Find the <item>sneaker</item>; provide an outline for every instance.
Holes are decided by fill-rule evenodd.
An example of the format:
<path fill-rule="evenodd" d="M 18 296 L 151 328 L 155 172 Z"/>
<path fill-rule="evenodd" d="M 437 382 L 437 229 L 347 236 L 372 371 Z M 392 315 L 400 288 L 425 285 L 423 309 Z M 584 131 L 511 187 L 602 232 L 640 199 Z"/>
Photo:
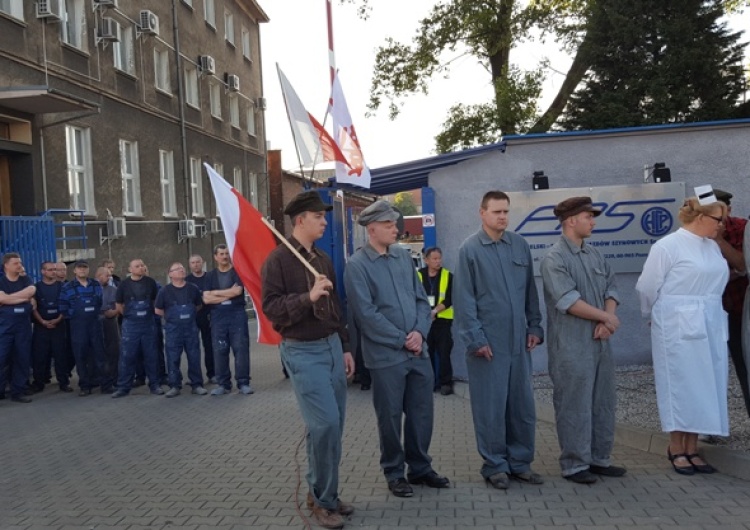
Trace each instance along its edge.
<path fill-rule="evenodd" d="M 197 395 L 204 395 L 208 394 L 208 391 L 202 386 L 196 386 L 192 389 L 191 393 Z"/>
<path fill-rule="evenodd" d="M 250 385 L 251 384 L 246 384 L 248 385 L 241 385 L 239 389 L 239 392 L 246 395 L 249 395 L 254 393 L 254 391 Z"/>
<path fill-rule="evenodd" d="M 165 393 L 163 389 L 159 386 L 158 386 L 151 389 L 150 392 L 153 395 L 164 395 Z"/>
<path fill-rule="evenodd" d="M 181 392 L 179 388 L 175 387 L 172 387 L 166 392 L 165 397 L 170 398 L 176 397 L 180 395 Z"/>
<path fill-rule="evenodd" d="M 110 396 L 113 398 L 121 398 L 129 395 L 129 392 L 124 390 L 117 390 Z"/>
<path fill-rule="evenodd" d="M 213 396 L 218 396 L 227 394 L 231 393 L 229 392 L 231 391 L 222 386 L 219 386 L 211 391 L 210 394 Z"/>

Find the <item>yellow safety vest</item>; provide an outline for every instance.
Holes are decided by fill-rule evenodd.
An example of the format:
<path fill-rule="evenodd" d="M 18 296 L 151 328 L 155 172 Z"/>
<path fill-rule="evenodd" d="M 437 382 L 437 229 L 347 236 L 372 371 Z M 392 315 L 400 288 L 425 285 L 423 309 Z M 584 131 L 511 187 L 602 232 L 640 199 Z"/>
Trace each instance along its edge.
<path fill-rule="evenodd" d="M 439 296 L 436 305 L 444 303 L 448 286 L 449 276 L 449 271 L 443 267 L 441 270 L 439 285 Z M 437 314 L 438 317 L 451 320 L 453 319 L 453 308 L 452 306 Z M 421 271 L 417 271 L 421 282 L 423 281 L 422 275 Z"/>

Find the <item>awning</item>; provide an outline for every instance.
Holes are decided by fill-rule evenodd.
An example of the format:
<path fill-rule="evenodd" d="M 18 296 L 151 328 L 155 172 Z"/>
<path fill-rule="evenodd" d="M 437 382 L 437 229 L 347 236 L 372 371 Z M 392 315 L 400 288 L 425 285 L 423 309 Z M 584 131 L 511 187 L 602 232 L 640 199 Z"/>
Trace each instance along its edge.
<path fill-rule="evenodd" d="M 99 104 L 84 99 L 46 86 L 17 86 L 0 88 L 0 107 L 4 107 L 15 111 L 33 115 L 40 114 L 87 111 L 99 108 Z"/>

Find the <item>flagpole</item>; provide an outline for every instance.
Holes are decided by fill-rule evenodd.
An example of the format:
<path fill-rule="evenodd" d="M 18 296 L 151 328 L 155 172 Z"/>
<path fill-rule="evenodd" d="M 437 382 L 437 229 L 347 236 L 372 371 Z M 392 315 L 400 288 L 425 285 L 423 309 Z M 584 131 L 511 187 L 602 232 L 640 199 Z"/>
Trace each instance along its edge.
<path fill-rule="evenodd" d="M 330 76 L 331 86 L 333 86 L 336 69 L 335 64 L 335 57 L 333 41 L 332 7 L 332 0 L 326 0 L 327 19 L 328 41 L 329 66 L 330 70 Z"/>
<path fill-rule="evenodd" d="M 292 133 L 295 144 L 295 150 L 297 157 L 301 175 L 304 183 L 305 181 L 305 176 L 302 162 L 296 138 L 294 134 L 294 130 L 291 117 L 287 111 L 287 113 L 290 129 Z M 281 73 L 280 68 L 277 61 L 276 66 L 277 70 L 277 74 L 279 78 L 280 83 L 282 83 L 281 78 Z M 288 104 L 286 99 L 286 95 L 282 89 L 282 96 L 284 100 L 285 108 L 289 109 L 288 108 Z M 309 189 L 309 184 L 303 185 L 304 189 Z M 314 160 L 313 162 L 313 172 L 314 170 Z"/>
<path fill-rule="evenodd" d="M 314 276 L 316 278 L 321 276 L 320 272 L 315 269 L 294 247 L 283 235 L 279 233 L 275 227 L 264 217 L 261 216 L 261 220 L 281 242 L 287 246 L 287 247 Z"/>

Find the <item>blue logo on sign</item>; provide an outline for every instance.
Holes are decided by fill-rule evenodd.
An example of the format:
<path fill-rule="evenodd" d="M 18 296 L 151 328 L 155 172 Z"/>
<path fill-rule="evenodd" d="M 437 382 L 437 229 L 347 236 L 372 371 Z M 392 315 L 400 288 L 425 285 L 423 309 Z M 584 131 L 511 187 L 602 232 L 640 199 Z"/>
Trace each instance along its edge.
<path fill-rule="evenodd" d="M 671 214 L 666 208 L 656 206 L 658 207 L 653 207 L 644 212 L 641 218 L 641 226 L 644 232 L 653 237 L 658 237 L 666 234 L 671 230 L 673 223 L 673 218 Z"/>

